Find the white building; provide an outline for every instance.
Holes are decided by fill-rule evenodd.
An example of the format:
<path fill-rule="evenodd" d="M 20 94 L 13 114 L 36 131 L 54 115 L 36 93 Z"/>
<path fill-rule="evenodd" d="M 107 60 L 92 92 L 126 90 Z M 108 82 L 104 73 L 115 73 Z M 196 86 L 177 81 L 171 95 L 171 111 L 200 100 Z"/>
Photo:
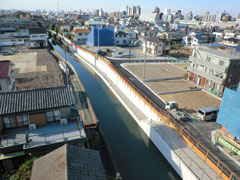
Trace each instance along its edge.
<path fill-rule="evenodd" d="M 156 37 L 153 37 L 145 39 L 145 42 L 142 43 L 143 49 L 143 53 L 145 53 L 145 52 L 150 55 L 154 56 L 158 56 L 167 55 L 170 49 L 170 43 L 167 41 Z"/>
<path fill-rule="evenodd" d="M 8 92 L 15 91 L 16 89 L 16 84 L 14 76 L 14 72 L 12 68 L 13 64 L 8 60 L 4 60 L 6 61 L 0 61 L 0 93 L 3 92 Z"/>
<path fill-rule="evenodd" d="M 77 41 L 78 44 L 86 44 L 87 39 L 87 35 L 91 32 L 87 29 L 74 29 L 72 32 L 72 39 L 73 41 Z"/>
<path fill-rule="evenodd" d="M 27 42 L 27 47 L 30 48 L 46 47 L 48 45 L 47 42 L 47 38 L 46 29 L 44 28 L 29 28 L 29 33 L 30 39 L 28 43 Z"/>
<path fill-rule="evenodd" d="M 114 38 L 115 44 L 115 45 L 120 46 L 126 46 L 130 44 L 131 40 L 131 38 L 129 34 L 125 32 L 121 31 L 117 32 L 115 35 L 115 40 Z"/>

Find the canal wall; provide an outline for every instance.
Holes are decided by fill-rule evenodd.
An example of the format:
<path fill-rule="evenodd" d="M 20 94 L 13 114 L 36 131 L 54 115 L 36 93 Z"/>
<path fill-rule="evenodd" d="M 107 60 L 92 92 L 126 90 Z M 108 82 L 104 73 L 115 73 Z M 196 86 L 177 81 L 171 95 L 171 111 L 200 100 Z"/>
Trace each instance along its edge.
<path fill-rule="evenodd" d="M 226 167 L 226 165 L 222 162 L 213 154 L 202 144 L 201 144 L 183 127 L 168 113 L 159 108 L 158 106 L 147 97 L 137 88 L 108 60 L 101 56 L 97 56 L 92 52 L 79 46 L 72 43 L 73 49 L 76 55 L 87 63 L 103 80 L 106 84 L 113 92 L 120 101 L 130 113 L 139 125 L 143 130 L 165 157 L 180 176 L 184 179 L 201 179 L 194 174 L 192 170 L 184 162 L 166 142 L 163 137 L 160 136 L 155 127 L 150 124 L 149 121 L 159 122 L 163 122 L 176 131 L 180 136 L 210 167 L 224 179 L 238 179 L 234 173 Z M 113 85 L 117 86 L 127 97 L 132 102 L 146 115 L 147 119 L 138 119 L 137 117 L 125 103 L 118 94 L 112 87 Z M 106 74 L 106 77 L 105 77 L 101 74 Z M 112 81 L 106 80 L 106 78 L 111 80 Z M 99 73 L 100 71 L 105 73 Z"/>
<path fill-rule="evenodd" d="M 181 159 L 168 145 L 164 140 L 155 130 L 153 126 L 149 123 L 150 119 L 154 119 L 156 121 L 160 121 L 161 119 L 150 107 L 146 105 L 142 98 L 138 97 L 132 90 L 131 88 L 126 85 L 124 80 L 119 77 L 118 73 L 109 68 L 109 62 L 101 57 L 97 59 L 92 53 L 87 51 L 83 51 L 79 48 L 73 46 L 78 55 L 86 62 L 84 63 L 90 64 L 89 67 L 92 68 L 110 89 L 121 103 L 128 111 L 148 137 L 150 137 L 151 140 L 164 156 L 175 170 L 183 179 L 187 179 L 191 180 L 198 179 L 194 173 L 187 166 Z M 149 119 L 139 119 L 136 115 L 128 106 L 119 95 L 112 86 L 113 86 L 103 75 L 96 70 L 97 68 L 106 73 L 111 80 L 128 98 L 131 101 L 140 109 L 141 109 L 148 118 Z"/>

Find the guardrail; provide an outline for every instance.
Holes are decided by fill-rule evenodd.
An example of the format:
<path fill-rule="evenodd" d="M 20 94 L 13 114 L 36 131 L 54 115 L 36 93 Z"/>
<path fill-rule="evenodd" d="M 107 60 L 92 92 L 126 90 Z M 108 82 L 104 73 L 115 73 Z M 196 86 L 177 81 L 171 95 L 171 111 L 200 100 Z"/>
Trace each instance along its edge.
<path fill-rule="evenodd" d="M 162 121 L 169 125 L 178 132 L 185 141 L 191 146 L 194 151 L 198 153 L 203 160 L 208 164 L 225 180 L 239 180 L 240 178 L 232 171 L 217 157 L 204 145 L 194 138 L 189 131 L 179 124 L 175 118 L 170 114 L 166 111 L 162 109 L 157 105 L 148 97 L 125 77 L 111 62 L 100 55 L 98 55 L 98 59 L 107 64 L 119 77 L 134 93 L 147 105 L 154 112 L 159 116 Z M 94 53 L 81 47 L 77 45 L 73 45 L 81 49 L 87 53 L 94 56 Z"/>

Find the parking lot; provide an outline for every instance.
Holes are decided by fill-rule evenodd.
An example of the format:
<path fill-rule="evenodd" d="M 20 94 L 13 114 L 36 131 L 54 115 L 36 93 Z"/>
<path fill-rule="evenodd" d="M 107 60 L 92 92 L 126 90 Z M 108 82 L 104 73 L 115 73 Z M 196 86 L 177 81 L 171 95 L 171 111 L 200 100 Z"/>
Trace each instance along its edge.
<path fill-rule="evenodd" d="M 153 64 L 147 64 L 146 69 L 146 73 L 145 80 L 150 80 L 152 79 L 157 81 L 151 82 L 144 82 L 144 84 L 152 90 L 156 94 L 162 99 L 166 102 L 169 101 L 176 101 L 181 109 L 187 112 L 190 116 L 196 117 L 196 113 L 198 109 L 204 107 L 215 106 L 219 107 L 221 103 L 219 99 L 201 90 L 191 91 L 197 86 L 191 83 L 186 80 L 186 72 L 183 68 L 187 65 L 176 66 L 171 64 L 163 64 L 155 63 Z M 134 74 L 137 78 L 143 81 L 143 71 L 144 67 L 143 64 L 124 64 L 123 66 L 129 71 Z M 164 80 L 164 78 L 174 78 L 171 80 Z M 181 92 L 185 90 L 187 92 Z M 175 77 L 178 79 L 174 79 Z"/>

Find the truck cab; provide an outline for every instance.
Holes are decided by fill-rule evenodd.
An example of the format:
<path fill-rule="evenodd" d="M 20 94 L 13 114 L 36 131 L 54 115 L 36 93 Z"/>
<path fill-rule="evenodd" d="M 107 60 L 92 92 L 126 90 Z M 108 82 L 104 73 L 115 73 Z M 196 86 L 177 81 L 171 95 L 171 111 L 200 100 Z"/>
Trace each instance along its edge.
<path fill-rule="evenodd" d="M 167 110 L 178 109 L 178 105 L 176 101 L 168 101 L 167 103 L 166 101 L 165 109 Z"/>

